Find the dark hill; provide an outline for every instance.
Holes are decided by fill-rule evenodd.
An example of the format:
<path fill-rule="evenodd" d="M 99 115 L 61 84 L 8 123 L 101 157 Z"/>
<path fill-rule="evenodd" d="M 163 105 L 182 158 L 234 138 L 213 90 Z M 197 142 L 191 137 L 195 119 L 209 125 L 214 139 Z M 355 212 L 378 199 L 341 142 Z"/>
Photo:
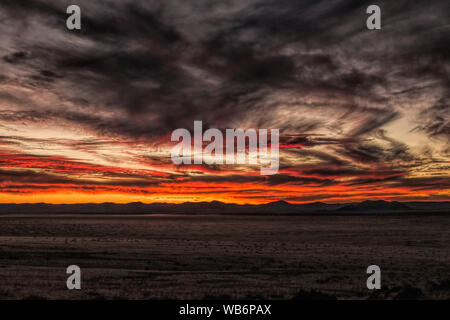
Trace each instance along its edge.
<path fill-rule="evenodd" d="M 179 204 L 167 203 L 154 203 L 148 204 L 137 202 L 125 204 L 107 203 L 61 204 L 48 204 L 44 203 L 26 204 L 0 204 L 0 214 L 58 214 L 62 213 L 83 214 L 157 214 L 161 213 L 212 214 L 280 214 L 325 213 L 329 214 L 338 213 L 369 213 L 392 212 L 431 212 L 450 213 L 450 202 L 414 202 L 408 203 L 392 201 L 365 201 L 357 203 L 331 204 L 319 202 L 304 204 L 294 204 L 284 201 L 279 201 L 258 205 L 243 205 L 214 201 L 212 202 L 188 202 Z"/>
<path fill-rule="evenodd" d="M 391 202 L 381 200 L 375 201 L 368 200 L 358 203 L 353 203 L 342 207 L 337 210 L 342 211 L 359 211 L 363 212 L 370 211 L 403 211 L 412 210 L 409 206 L 403 203 L 395 201 Z"/>

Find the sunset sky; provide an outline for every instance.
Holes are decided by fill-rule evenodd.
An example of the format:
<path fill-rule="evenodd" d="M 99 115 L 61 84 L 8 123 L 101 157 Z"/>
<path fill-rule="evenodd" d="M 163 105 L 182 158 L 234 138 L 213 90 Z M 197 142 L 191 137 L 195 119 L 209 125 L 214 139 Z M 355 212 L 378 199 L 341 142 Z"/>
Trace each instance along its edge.
<path fill-rule="evenodd" d="M 52 203 L 111 202 L 153 202 L 218 201 L 240 203 L 263 203 L 280 200 L 296 203 L 319 201 L 332 203 L 376 199 L 406 201 L 450 201 L 450 62 L 450 1 L 383 1 L 369 2 L 345 0 L 326 1 L 274 0 L 112 1 L 0 0 L 0 203 L 46 202 Z M 280 129 L 280 169 L 276 175 L 260 176 L 259 166 L 241 165 L 174 165 L 169 155 L 175 143 L 170 141 L 171 132 L 179 127 L 192 130 L 194 120 L 202 120 L 204 128 Z M 66 7 L 71 4 L 80 5 L 82 15 L 82 31 L 69 31 L 66 27 Z M 381 6 L 382 30 L 367 30 L 365 10 L 370 3 Z"/>

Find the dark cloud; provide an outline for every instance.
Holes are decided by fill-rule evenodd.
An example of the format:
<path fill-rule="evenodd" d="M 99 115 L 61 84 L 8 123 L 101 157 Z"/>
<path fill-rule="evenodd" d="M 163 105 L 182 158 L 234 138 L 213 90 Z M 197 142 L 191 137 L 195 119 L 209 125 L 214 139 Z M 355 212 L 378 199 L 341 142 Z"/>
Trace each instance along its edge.
<path fill-rule="evenodd" d="M 432 136 L 438 137 L 442 136 L 449 140 L 450 138 L 450 119 L 449 115 L 450 111 L 450 94 L 445 95 L 447 96 L 441 98 L 433 105 L 422 112 L 422 115 L 425 120 L 418 128 L 425 131 Z M 450 90 L 450 81 L 448 90 Z"/>
<path fill-rule="evenodd" d="M 160 181 L 147 177 L 129 174 L 128 175 L 117 173 L 109 173 L 101 179 L 94 180 L 92 179 L 87 179 L 80 176 L 76 177 L 70 175 L 53 173 L 49 172 L 49 170 L 44 171 L 26 170 L 20 170 L 0 169 L 0 183 L 6 188 L 12 184 L 24 184 L 29 186 L 33 185 L 38 186 L 49 186 L 55 188 L 65 189 L 79 186 L 130 187 L 145 188 L 160 185 Z M 72 173 L 78 173 L 75 169 Z"/>
<path fill-rule="evenodd" d="M 329 179 L 322 179 L 307 177 L 302 177 L 294 176 L 287 174 L 282 174 L 272 175 L 267 178 L 269 185 L 292 184 L 299 185 L 313 185 L 317 187 L 322 187 L 332 185 L 336 183 Z"/>
<path fill-rule="evenodd" d="M 57 40 L 51 43 L 39 41 L 42 35 L 36 35 L 36 42 L 31 39 L 19 41 L 20 51 L 4 54 L 4 60 L 17 65 L 33 55 L 35 62 L 32 67 L 41 66 L 41 70 L 30 72 L 29 78 L 36 85 L 48 88 L 48 82 L 55 82 L 52 87 L 66 103 L 82 100 L 104 109 L 121 108 L 128 113 L 120 122 L 128 122 L 131 128 L 135 122 L 134 115 L 157 117 L 156 125 L 150 132 L 167 131 L 179 126 L 186 126 L 194 119 L 202 119 L 214 126 L 226 125 L 239 119 L 238 114 L 252 114 L 254 124 L 269 125 L 273 122 L 257 111 L 288 103 L 286 96 L 294 97 L 297 104 L 303 103 L 301 95 L 315 92 L 330 103 L 329 108 L 356 107 L 355 99 L 362 100 L 353 111 L 360 115 L 362 123 L 352 131 L 352 135 L 366 134 L 396 119 L 399 112 L 380 105 L 375 112 L 364 104 L 386 102 L 389 98 L 378 93 L 376 89 L 387 85 L 386 74 L 390 67 L 381 62 L 390 59 L 400 59 L 405 52 L 390 52 L 389 56 L 371 57 L 380 70 L 369 71 L 355 63 L 368 50 L 359 50 L 366 45 L 353 39 L 368 36 L 363 24 L 365 3 L 358 1 L 317 2 L 309 1 L 248 1 L 241 5 L 231 3 L 233 13 L 226 13 L 224 5 L 197 1 L 193 4 L 183 4 L 177 10 L 171 2 L 165 3 L 139 1 L 109 2 L 94 4 L 84 1 L 78 3 L 83 9 L 83 32 L 70 34 L 60 23 L 65 17 L 65 2 L 43 1 L 2 1 L 2 6 L 10 12 L 19 12 L 25 16 L 25 21 L 44 24 L 55 37 L 65 36 L 67 40 Z M 399 6 L 388 5 L 385 20 L 393 23 L 406 11 L 415 12 L 415 6 L 410 5 L 401 10 Z M 416 61 L 424 56 L 437 55 L 442 46 L 438 44 L 414 53 Z M 278 124 L 285 130 L 303 129 L 287 119 Z M 202 35 L 196 38 L 188 33 L 195 31 L 195 23 L 202 26 Z M 405 67 L 403 76 L 414 77 Z M 348 48 L 338 46 L 339 41 L 347 42 Z M 341 101 L 337 105 L 332 96 L 338 96 Z M 442 76 L 435 67 L 434 77 Z M 184 10 L 190 12 L 189 16 L 179 14 Z M 425 65 L 432 75 L 433 66 Z M 125 130 L 121 133 L 133 135 L 132 131 Z M 32 35 L 33 31 L 28 28 L 24 32 Z M 180 27 L 192 22 L 185 30 Z M 351 54 L 345 58 L 342 53 Z"/>
<path fill-rule="evenodd" d="M 395 176 L 401 175 L 404 172 L 392 170 L 391 171 L 387 170 L 372 170 L 374 171 L 359 169 L 341 167 L 343 168 L 325 168 L 314 168 L 303 170 L 302 171 L 303 174 L 308 175 L 328 177 L 348 177 L 369 176 L 367 175 L 384 177 Z"/>
<path fill-rule="evenodd" d="M 24 60 L 29 59 L 31 56 L 32 55 L 28 52 L 23 51 L 19 51 L 7 55 L 3 57 L 3 59 L 4 61 L 9 63 L 14 64 L 21 62 Z"/>

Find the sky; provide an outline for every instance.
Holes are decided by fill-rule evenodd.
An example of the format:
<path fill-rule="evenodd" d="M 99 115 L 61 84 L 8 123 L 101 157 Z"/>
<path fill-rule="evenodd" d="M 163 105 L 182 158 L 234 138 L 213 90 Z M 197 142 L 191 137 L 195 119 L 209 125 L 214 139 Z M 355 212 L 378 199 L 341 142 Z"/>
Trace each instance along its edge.
<path fill-rule="evenodd" d="M 426 201 L 450 201 L 450 89 L 450 5 L 448 1 L 382 1 L 370 2 L 346 0 L 321 1 L 279 0 L 176 1 L 0 0 L 0 203 L 166 202 L 217 201 L 255 204 L 281 200 L 297 203 L 320 201 L 331 203 L 367 200 Z M 192 130 L 194 120 L 202 120 L 204 128 L 280 129 L 280 165 L 277 175 L 261 176 L 259 167 L 248 165 L 173 165 L 170 156 L 174 143 L 170 141 L 171 134 L 177 127 Z M 69 31 L 66 27 L 66 7 L 75 3 L 81 7 L 81 31 Z M 381 30 L 368 30 L 366 9 L 371 3 L 381 7 Z"/>

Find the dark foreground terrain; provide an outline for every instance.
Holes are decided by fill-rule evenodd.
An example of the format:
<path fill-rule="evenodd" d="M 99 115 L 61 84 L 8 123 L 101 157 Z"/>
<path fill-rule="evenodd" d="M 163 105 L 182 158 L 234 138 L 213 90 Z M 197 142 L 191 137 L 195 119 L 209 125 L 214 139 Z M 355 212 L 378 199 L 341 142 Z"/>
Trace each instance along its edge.
<path fill-rule="evenodd" d="M 261 216 L 173 215 L 133 216 L 79 215 L 0 216 L 0 298 L 5 299 L 211 299 L 217 298 L 254 299 L 307 299 L 311 298 L 366 299 L 450 299 L 450 215 L 400 215 Z M 382 272 L 382 290 L 373 293 L 366 288 L 366 267 L 372 264 L 380 265 Z M 66 267 L 73 263 L 82 268 L 82 290 L 66 290 Z"/>

